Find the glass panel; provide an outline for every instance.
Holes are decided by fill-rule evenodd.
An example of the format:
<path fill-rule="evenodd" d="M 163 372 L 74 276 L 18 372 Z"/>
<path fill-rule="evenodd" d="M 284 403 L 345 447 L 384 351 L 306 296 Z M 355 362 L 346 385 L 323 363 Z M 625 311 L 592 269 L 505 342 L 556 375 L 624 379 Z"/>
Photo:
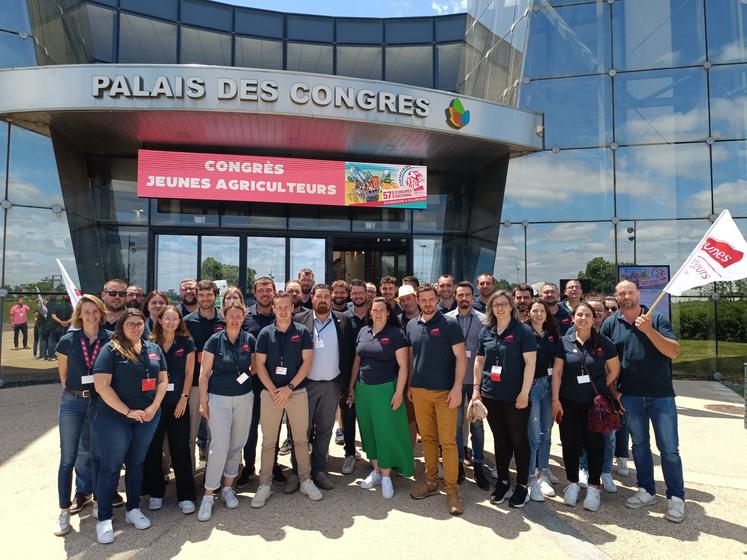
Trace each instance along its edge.
<path fill-rule="evenodd" d="M 708 145 L 702 144 L 667 145 L 621 148 L 617 150 L 616 161 L 617 215 L 623 219 L 694 217 L 705 217 L 711 213 L 710 168 Z"/>
<path fill-rule="evenodd" d="M 609 5 L 605 3 L 595 3 L 552 9 L 545 9 L 532 14 L 526 58 L 525 75 L 532 77 L 548 77 L 590 73 L 605 72 L 611 68 L 610 53 Z"/>
<path fill-rule="evenodd" d="M 545 134 L 545 146 L 562 148 L 600 146 L 609 145 L 612 139 L 611 82 L 609 76 L 591 76 L 585 77 L 533 81 L 521 86 L 519 103 L 521 107 L 544 113 Z"/>
<path fill-rule="evenodd" d="M 239 237 L 203 236 L 202 241 L 200 276 L 200 280 L 225 280 L 229 286 L 239 286 Z"/>
<path fill-rule="evenodd" d="M 423 46 L 393 47 L 386 47 L 386 81 L 402 83 L 431 88 L 433 87 L 433 48 L 430 44 Z"/>
<path fill-rule="evenodd" d="M 75 50 L 82 49 L 82 53 L 77 54 L 76 58 L 77 62 L 85 63 L 102 62 L 113 62 L 113 39 L 114 33 L 115 11 L 89 4 L 82 4 L 67 13 L 66 20 L 69 34 L 73 36 L 67 39 L 73 41 Z"/>
<path fill-rule="evenodd" d="M 437 89 L 448 91 L 456 91 L 459 80 L 462 74 L 462 61 L 464 53 L 464 43 L 457 43 L 459 44 L 437 45 L 438 67 L 438 78 Z"/>
<path fill-rule="evenodd" d="M 158 235 L 156 249 L 156 289 L 168 293 L 172 301 L 178 301 L 179 293 L 179 284 L 183 278 L 197 278 L 197 236 L 169 235 Z"/>
<path fill-rule="evenodd" d="M 400 17 L 400 18 L 385 19 L 385 42 L 390 44 L 399 43 L 431 43 L 433 40 L 433 22 L 432 18 L 414 18 L 410 19 Z"/>
<path fill-rule="evenodd" d="M 310 15 L 288 14 L 286 18 L 286 35 L 288 39 L 332 43 L 334 40 L 334 19 L 329 17 L 321 17 Z"/>
<path fill-rule="evenodd" d="M 615 80 L 615 115 L 616 141 L 621 144 L 628 144 L 652 142 L 658 143 L 704 139 L 708 134 L 708 122 L 706 72 L 701 67 L 619 74 Z"/>
<path fill-rule="evenodd" d="M 48 209 L 14 206 L 7 210 L 6 217 L 7 221 L 6 236 L 4 285 L 11 291 L 35 291 L 37 286 L 41 292 L 53 290 L 53 276 L 59 280 L 60 272 L 55 260 L 59 258 L 77 287 L 80 283 L 67 218 L 65 212 L 55 213 Z"/>
<path fill-rule="evenodd" d="M 297 43 L 287 42 L 287 70 L 318 73 L 325 74 L 333 74 L 333 47 L 330 45 L 322 45 L 302 43 Z"/>
<path fill-rule="evenodd" d="M 179 224 L 201 226 L 218 226 L 220 203 L 216 201 L 198 201 L 174 199 L 156 199 L 151 201 L 151 220 L 154 225 L 174 225 Z"/>
<path fill-rule="evenodd" d="M 406 209 L 394 208 L 352 208 L 353 217 L 352 226 L 352 231 L 371 231 L 394 232 L 409 232 L 411 211 Z"/>
<path fill-rule="evenodd" d="M 379 44 L 383 42 L 383 20 L 357 18 L 353 19 L 336 18 L 336 40 L 337 44 L 345 43 L 364 44 Z"/>
<path fill-rule="evenodd" d="M 710 70 L 711 128 L 711 135 L 716 138 L 747 138 L 747 63 L 733 66 L 715 67 Z"/>
<path fill-rule="evenodd" d="M 282 290 L 285 284 L 286 274 L 285 266 L 286 240 L 281 237 L 247 237 L 247 292 L 252 289 L 254 279 L 263 276 L 274 278 L 277 290 Z"/>
<path fill-rule="evenodd" d="M 613 4 L 612 13 L 614 65 L 616 69 L 635 69 L 680 66 L 699 64 L 705 61 L 704 9 L 702 0 L 666 0 L 654 2 L 647 0 L 625 0 Z"/>
<path fill-rule="evenodd" d="M 308 205 L 289 205 L 289 229 L 349 231 L 350 227 L 349 213 L 347 207 L 318 206 Z"/>
<path fill-rule="evenodd" d="M 12 31 L 25 31 L 30 32 L 31 28 L 26 5 L 28 0 L 5 0 L 4 10 L 0 10 L 0 28 Z"/>
<path fill-rule="evenodd" d="M 371 79 L 380 80 L 382 77 L 382 47 L 348 46 L 337 46 L 337 75 Z"/>
<path fill-rule="evenodd" d="M 706 0 L 706 6 L 708 38 L 708 59 L 714 62 L 739 62 L 747 60 L 747 4 L 738 0 Z"/>
<path fill-rule="evenodd" d="M 536 221 L 585 220 L 611 219 L 614 215 L 612 165 L 612 152 L 605 149 L 590 149 L 586 150 L 565 150 L 555 153 L 546 151 L 512 159 L 509 163 L 501 220 L 520 222 L 524 220 Z M 551 194 L 547 185 L 552 183 L 554 187 Z"/>
<path fill-rule="evenodd" d="M 574 278 L 587 269 L 587 265 L 592 259 L 601 257 L 611 265 L 615 262 L 614 251 L 614 230 L 611 223 L 574 222 L 576 223 L 546 224 L 529 224 L 527 231 L 527 256 L 528 280 L 530 284 L 547 281 L 558 283 L 560 278 Z M 614 273 L 598 279 L 608 292 L 614 288 Z M 569 247 L 579 246 L 579 250 L 568 250 Z M 609 271 L 613 270 L 614 266 L 609 266 Z"/>
<path fill-rule="evenodd" d="M 504 95 L 511 86 L 511 78 L 510 71 L 512 51 L 513 49 L 510 43 L 504 40 L 500 40 L 482 63 L 478 71 L 484 74 L 484 78 L 487 86 L 483 96 L 490 101 L 501 100 Z"/>
<path fill-rule="evenodd" d="M 231 35 L 206 31 L 183 26 L 181 26 L 181 39 L 180 62 L 184 64 L 198 64 L 231 66 Z"/>
<path fill-rule="evenodd" d="M 222 227 L 248 227 L 268 229 L 287 229 L 287 207 L 283 204 L 247 203 L 228 202 L 224 204 L 223 214 L 220 219 Z"/>
<path fill-rule="evenodd" d="M 89 170 L 96 213 L 98 219 L 129 223 L 148 224 L 148 200 L 137 197 L 137 161 L 132 159 L 92 159 L 89 163 Z"/>
<path fill-rule="evenodd" d="M 672 298 L 672 323 L 673 329 L 679 340 L 680 350 L 678 358 L 673 361 L 672 369 L 675 375 L 686 376 L 690 378 L 697 377 L 710 379 L 712 375 L 724 361 L 716 358 L 715 323 L 715 304 L 710 298 Z M 724 348 L 733 352 L 735 348 L 741 348 L 741 359 L 732 358 L 723 364 L 739 362 L 738 370 L 741 378 L 741 363 L 744 357 L 744 344 L 734 344 L 718 343 L 719 349 Z M 726 372 L 719 367 L 719 371 Z"/>
<path fill-rule="evenodd" d="M 326 278 L 326 273 L 325 264 L 326 260 L 325 247 L 325 239 L 295 238 L 290 238 L 290 269 L 288 272 L 288 278 L 297 278 L 298 272 L 304 268 L 308 268 L 315 272 L 315 283 L 324 283 Z"/>
<path fill-rule="evenodd" d="M 54 151 L 51 138 L 14 125 L 11 129 L 8 198 L 14 204 L 51 207 L 53 205 L 64 205 Z"/>
<path fill-rule="evenodd" d="M 121 12 L 120 17 L 119 62 L 148 63 L 154 64 L 163 63 L 177 63 L 177 29 L 175 25 L 127 14 Z"/>
<path fill-rule="evenodd" d="M 712 165 L 714 210 L 717 214 L 728 208 L 733 215 L 747 215 L 747 142 L 742 141 L 738 142 L 719 142 L 712 145 Z"/>
<path fill-rule="evenodd" d="M 30 36 L 25 39 L 21 39 L 18 35 L 2 31 L 0 31 L 0 68 L 23 67 L 36 66 L 35 46 L 34 41 Z"/>
<path fill-rule="evenodd" d="M 501 283 L 504 287 L 525 281 L 526 277 L 525 254 L 525 230 L 523 226 L 519 224 L 512 224 L 508 227 L 501 225 L 499 229 L 495 263 L 493 273 L 497 281 Z"/>
<path fill-rule="evenodd" d="M 236 36 L 236 42 L 235 65 L 239 67 L 269 69 L 283 69 L 283 45 L 282 41 L 267 40 Z"/>
<path fill-rule="evenodd" d="M 145 286 L 147 282 L 148 250 L 148 233 L 146 229 L 121 227 L 119 228 L 102 228 L 101 237 L 101 242 L 105 249 L 103 253 L 104 262 L 105 278 L 122 278 L 130 283 Z"/>
<path fill-rule="evenodd" d="M 413 230 L 417 233 L 440 233 L 445 232 L 464 233 L 466 226 L 469 207 L 469 198 L 466 192 L 466 177 L 461 175 L 429 174 L 428 179 L 428 192 L 427 209 L 413 209 Z"/>
<path fill-rule="evenodd" d="M 414 274 L 422 284 L 436 282 L 442 271 L 442 257 L 443 243 L 440 237 L 419 237 L 413 237 L 413 264 Z"/>

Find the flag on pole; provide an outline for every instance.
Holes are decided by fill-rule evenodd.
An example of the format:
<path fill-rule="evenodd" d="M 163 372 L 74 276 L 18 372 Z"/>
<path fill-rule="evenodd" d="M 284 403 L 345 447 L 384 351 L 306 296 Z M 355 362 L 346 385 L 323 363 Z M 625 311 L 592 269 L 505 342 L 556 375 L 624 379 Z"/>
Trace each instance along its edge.
<path fill-rule="evenodd" d="M 679 296 L 687 290 L 714 282 L 721 281 L 733 281 L 747 278 L 747 243 L 732 218 L 728 210 L 723 210 L 678 271 L 663 290 L 673 296 Z"/>
<path fill-rule="evenodd" d="M 74 309 L 80 299 L 81 293 L 76 287 L 65 268 L 59 259 L 55 259 L 61 271 L 62 278 L 68 295 L 70 299 L 71 304 Z"/>
<path fill-rule="evenodd" d="M 48 310 L 45 304 L 38 287 L 34 287 L 36 288 L 38 300 L 39 310 L 42 315 L 42 316 L 46 318 L 48 313 Z"/>

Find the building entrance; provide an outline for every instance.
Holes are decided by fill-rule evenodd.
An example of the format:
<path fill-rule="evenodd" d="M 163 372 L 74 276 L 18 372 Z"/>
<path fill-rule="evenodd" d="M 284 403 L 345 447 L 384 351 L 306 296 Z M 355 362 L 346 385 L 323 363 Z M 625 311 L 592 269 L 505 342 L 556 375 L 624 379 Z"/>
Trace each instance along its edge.
<path fill-rule="evenodd" d="M 408 266 L 408 237 L 381 235 L 383 236 L 370 238 L 334 236 L 333 245 L 333 274 L 335 279 L 343 279 L 348 282 L 354 278 L 377 282 L 382 276 L 395 276 L 399 281 L 407 274 Z"/>

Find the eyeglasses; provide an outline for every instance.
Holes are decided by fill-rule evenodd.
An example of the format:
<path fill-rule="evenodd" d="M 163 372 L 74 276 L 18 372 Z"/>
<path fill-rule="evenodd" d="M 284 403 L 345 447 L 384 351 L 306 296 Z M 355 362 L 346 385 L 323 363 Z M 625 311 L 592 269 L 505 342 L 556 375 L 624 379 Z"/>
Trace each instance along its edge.
<path fill-rule="evenodd" d="M 123 324 L 126 328 L 133 329 L 144 328 L 144 322 L 127 322 Z"/>
<path fill-rule="evenodd" d="M 605 309 L 608 311 L 616 311 L 619 309 L 616 307 L 607 307 L 606 305 Z"/>
<path fill-rule="evenodd" d="M 126 291 L 122 291 L 110 290 L 106 292 L 110 297 L 126 297 L 127 293 Z"/>
<path fill-rule="evenodd" d="M 504 308 L 510 307 L 510 303 L 506 302 L 494 302 L 491 307 Z"/>
<path fill-rule="evenodd" d="M 196 288 L 188 287 L 184 287 L 180 289 L 182 290 L 180 291 L 185 292 L 195 292 L 196 290 Z"/>

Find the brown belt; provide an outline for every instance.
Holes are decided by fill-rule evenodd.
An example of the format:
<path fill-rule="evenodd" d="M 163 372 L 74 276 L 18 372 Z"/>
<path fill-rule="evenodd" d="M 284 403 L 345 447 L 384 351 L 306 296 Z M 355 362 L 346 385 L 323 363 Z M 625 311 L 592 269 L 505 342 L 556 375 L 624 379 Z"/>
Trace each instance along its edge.
<path fill-rule="evenodd" d="M 95 390 L 87 390 L 79 391 L 81 390 L 70 389 L 66 387 L 63 391 L 73 396 L 84 398 L 88 398 L 96 396 L 97 394 Z"/>

